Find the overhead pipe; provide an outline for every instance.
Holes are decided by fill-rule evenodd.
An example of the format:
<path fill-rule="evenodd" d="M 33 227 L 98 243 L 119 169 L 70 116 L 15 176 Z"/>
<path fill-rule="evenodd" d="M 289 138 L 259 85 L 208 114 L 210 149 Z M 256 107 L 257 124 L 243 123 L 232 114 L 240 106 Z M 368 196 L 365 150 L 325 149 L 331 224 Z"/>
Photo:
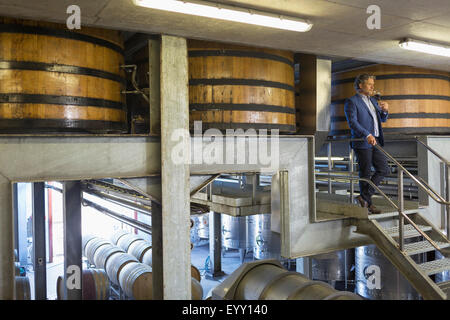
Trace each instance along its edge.
<path fill-rule="evenodd" d="M 92 207 L 100 212 L 105 214 L 132 227 L 137 229 L 148 234 L 152 234 L 152 227 L 144 223 L 138 221 L 132 218 L 130 218 L 124 215 L 114 212 L 100 205 L 94 203 L 86 199 L 83 199 L 82 202 L 83 205 Z"/>
<path fill-rule="evenodd" d="M 83 191 L 88 194 L 93 195 L 102 199 L 113 202 L 126 208 L 132 210 L 139 212 L 146 215 L 151 216 L 151 207 L 142 205 L 113 196 L 110 195 L 105 193 L 90 189 L 84 189 Z"/>

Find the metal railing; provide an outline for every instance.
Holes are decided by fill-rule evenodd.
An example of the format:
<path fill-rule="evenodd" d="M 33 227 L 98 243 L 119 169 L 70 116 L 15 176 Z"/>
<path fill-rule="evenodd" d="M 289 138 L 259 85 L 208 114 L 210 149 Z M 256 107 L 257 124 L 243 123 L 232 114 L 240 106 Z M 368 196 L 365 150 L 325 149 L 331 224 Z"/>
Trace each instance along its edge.
<path fill-rule="evenodd" d="M 391 155 L 376 143 L 375 147 L 382 152 L 397 165 L 398 171 L 398 204 L 396 205 L 379 187 L 374 184 L 371 180 L 352 176 L 333 175 L 330 173 L 330 169 L 328 173 L 316 173 L 316 175 L 326 175 L 331 185 L 331 178 L 350 179 L 350 201 L 352 201 L 354 195 L 353 184 L 354 180 L 367 182 L 379 192 L 399 213 L 399 249 L 404 252 L 404 232 L 403 228 L 405 219 L 435 248 L 442 253 L 442 249 L 427 235 L 404 213 L 403 179 L 405 173 L 415 182 L 417 186 L 425 192 L 434 200 L 438 203 L 446 206 L 446 218 L 447 224 L 446 229 L 447 239 L 450 234 L 450 191 L 448 163 L 444 158 L 439 155 L 433 150 L 424 144 L 426 147 L 442 160 L 445 161 L 446 165 L 447 190 L 445 199 L 433 189 L 422 179 L 418 179 L 405 168 Z M 349 163 L 349 172 L 353 175 L 353 150 L 350 148 Z M 359 139 L 341 139 L 338 141 L 364 141 L 365 139 L 361 138 Z M 331 158 L 331 143 L 334 141 L 328 141 L 328 157 Z M 329 193 L 331 193 L 331 186 L 328 187 Z"/>

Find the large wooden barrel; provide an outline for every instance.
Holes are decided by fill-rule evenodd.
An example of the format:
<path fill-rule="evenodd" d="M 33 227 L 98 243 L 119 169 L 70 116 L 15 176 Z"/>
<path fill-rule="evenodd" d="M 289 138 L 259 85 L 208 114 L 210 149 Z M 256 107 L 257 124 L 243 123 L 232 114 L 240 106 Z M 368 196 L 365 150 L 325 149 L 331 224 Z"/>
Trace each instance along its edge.
<path fill-rule="evenodd" d="M 124 230 L 121 229 L 116 231 L 111 235 L 110 239 L 112 243 L 112 244 L 117 245 L 119 239 L 123 236 L 127 234 L 129 234 L 130 233 Z"/>
<path fill-rule="evenodd" d="M 120 248 L 114 245 L 110 244 L 107 244 L 102 246 L 97 249 L 94 255 L 94 262 L 93 264 L 98 268 L 104 269 L 107 261 L 113 254 L 121 252 L 124 253 L 124 251 Z"/>
<path fill-rule="evenodd" d="M 102 246 L 108 245 L 112 244 L 107 240 L 102 238 L 94 238 L 88 242 L 85 248 L 86 256 L 90 264 L 95 264 L 94 260 L 94 256 L 97 250 Z"/>
<path fill-rule="evenodd" d="M 350 71 L 333 74 L 332 82 L 331 126 L 330 135 L 349 135 L 349 130 L 344 111 L 345 99 L 355 95 L 353 84 L 356 76 L 362 73 L 368 73 L 376 76 L 375 85 L 375 90 L 381 92 L 383 100 L 389 102 L 389 116 L 387 122 L 383 123 L 383 133 L 416 134 L 450 134 L 450 73 L 447 72 L 404 66 L 379 64 Z"/>
<path fill-rule="evenodd" d="M 134 262 L 138 262 L 138 261 L 135 257 L 130 255 L 131 254 L 123 253 L 116 253 L 110 257 L 106 262 L 105 269 L 110 280 L 112 282 L 117 285 L 119 285 L 119 277 L 122 269 L 128 264 Z"/>
<path fill-rule="evenodd" d="M 148 242 L 145 240 L 137 240 L 130 245 L 128 249 L 128 253 L 132 255 L 138 259 L 140 263 L 141 262 L 144 255 L 147 251 L 152 249 L 152 244 Z"/>
<path fill-rule="evenodd" d="M 16 292 L 15 299 L 18 300 L 31 300 L 31 294 L 29 278 L 25 276 L 16 276 L 15 279 L 15 286 Z"/>
<path fill-rule="evenodd" d="M 124 291 L 125 295 L 133 299 L 138 300 L 151 300 L 153 297 L 152 272 L 152 268 L 147 265 L 140 263 L 136 263 L 132 262 L 123 267 L 122 271 L 120 273 L 119 278 L 120 288 Z"/>
<path fill-rule="evenodd" d="M 80 30 L 71 31 L 63 24 L 6 18 L 0 18 L 0 130 L 4 132 L 44 132 L 67 131 L 121 132 L 126 129 L 125 97 L 121 92 L 125 87 L 125 74 L 120 66 L 124 64 L 123 43 L 120 32 L 111 30 L 84 27 Z"/>
<path fill-rule="evenodd" d="M 121 237 L 120 238 L 117 243 L 117 247 L 118 246 L 124 250 L 126 252 L 128 252 L 128 249 L 133 242 L 141 240 L 145 240 L 142 237 L 134 234 L 129 233 Z"/>
<path fill-rule="evenodd" d="M 110 295 L 110 283 L 108 278 L 104 270 L 98 269 L 83 269 L 82 288 L 82 300 L 108 300 Z M 64 285 L 62 275 L 57 278 L 56 288 L 57 296 L 57 300 L 63 300 Z"/>
<path fill-rule="evenodd" d="M 202 128 L 233 129 L 278 129 L 282 132 L 296 132 L 295 110 L 294 69 L 292 52 L 194 40 L 188 40 L 189 75 L 189 93 L 190 123 L 192 128 L 193 121 L 202 121 Z"/>

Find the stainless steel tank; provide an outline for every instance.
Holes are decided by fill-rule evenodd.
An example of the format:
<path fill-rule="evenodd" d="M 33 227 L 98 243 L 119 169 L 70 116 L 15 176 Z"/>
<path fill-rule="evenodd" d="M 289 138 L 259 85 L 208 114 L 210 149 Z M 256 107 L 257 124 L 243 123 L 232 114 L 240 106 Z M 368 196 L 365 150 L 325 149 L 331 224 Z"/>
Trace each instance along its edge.
<path fill-rule="evenodd" d="M 417 292 L 403 276 L 375 245 L 368 246 L 362 246 L 355 249 L 356 285 L 356 293 L 366 298 L 376 300 L 416 300 L 421 298 Z M 422 255 L 411 256 L 418 263 L 423 263 Z M 379 277 L 378 282 L 375 277 Z"/>
<path fill-rule="evenodd" d="M 222 214 L 221 220 L 222 222 L 222 246 L 228 249 L 244 249 L 248 250 L 253 248 L 255 243 L 254 228 L 254 220 L 253 216 L 237 217 Z"/>
<path fill-rule="evenodd" d="M 435 282 L 438 283 L 448 281 L 450 280 L 450 271 L 447 270 L 439 273 L 435 275 Z M 437 259 L 435 260 L 444 258 L 442 254 L 438 251 L 435 251 L 435 258 Z"/>
<path fill-rule="evenodd" d="M 191 215 L 191 219 L 193 223 L 190 233 L 191 243 L 195 246 L 197 246 L 208 243 L 206 242 L 209 238 L 209 211 L 208 213 L 197 215 Z"/>
<path fill-rule="evenodd" d="M 337 289 L 347 290 L 354 286 L 354 277 L 355 253 L 354 249 L 349 249 L 347 250 L 343 250 L 311 256 L 311 260 L 312 276 L 313 280 L 318 280 L 327 282 Z"/>
<path fill-rule="evenodd" d="M 274 259 L 281 260 L 281 245 L 280 234 L 271 231 L 271 214 L 261 214 L 253 216 L 254 221 L 253 225 L 254 229 L 254 234 L 255 238 L 253 252 L 254 258 L 259 260 L 266 259 Z"/>

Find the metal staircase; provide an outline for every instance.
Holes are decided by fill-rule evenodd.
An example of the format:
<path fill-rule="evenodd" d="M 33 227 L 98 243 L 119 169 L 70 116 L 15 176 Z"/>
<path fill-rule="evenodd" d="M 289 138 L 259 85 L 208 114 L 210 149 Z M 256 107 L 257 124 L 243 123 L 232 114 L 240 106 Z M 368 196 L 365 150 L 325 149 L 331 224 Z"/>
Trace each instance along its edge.
<path fill-rule="evenodd" d="M 419 231 L 411 224 L 405 224 L 403 230 L 403 239 L 411 239 L 415 241 L 404 245 L 403 250 L 399 248 L 400 238 L 400 230 L 399 226 L 391 227 L 383 227 L 383 219 L 393 219 L 375 215 L 370 215 L 368 219 L 352 219 L 352 222 L 357 228 L 356 232 L 364 234 L 370 237 L 380 250 L 405 277 L 418 292 L 422 295 L 424 299 L 443 300 L 450 300 L 450 281 L 438 284 L 434 283 L 430 276 L 443 271 L 450 270 L 450 243 L 446 237 L 419 213 L 411 213 L 407 216 L 417 225 Z M 411 256 L 436 250 L 436 248 L 427 240 L 423 240 L 420 232 L 426 234 L 439 248 L 445 258 L 431 261 L 419 264 L 414 261 Z"/>
<path fill-rule="evenodd" d="M 449 171 L 450 163 L 426 145 L 415 139 L 444 162 L 446 169 L 446 200 L 435 191 L 423 180 L 414 176 L 380 146 L 375 146 L 396 164 L 398 169 L 398 198 L 396 203 L 369 180 L 359 178 L 351 175 L 344 177 L 350 181 L 361 180 L 368 182 L 382 195 L 391 208 L 384 211 L 380 214 L 356 215 L 349 220 L 356 228 L 355 232 L 366 235 L 372 239 L 378 248 L 426 300 L 450 300 L 450 281 L 443 282 L 438 284 L 433 281 L 431 276 L 444 271 L 450 270 L 450 241 L 446 236 L 420 213 L 420 209 L 416 210 L 405 210 L 403 192 L 403 174 L 408 175 L 420 189 L 424 190 L 435 201 L 445 206 L 447 226 L 446 233 L 450 235 L 450 192 Z M 414 255 L 430 252 L 437 250 L 442 254 L 443 258 L 422 263 L 416 263 L 412 257 Z M 329 174 L 330 181 L 336 176 Z M 345 178 L 339 174 L 338 179 Z M 405 239 L 409 240 L 405 245 Z"/>

